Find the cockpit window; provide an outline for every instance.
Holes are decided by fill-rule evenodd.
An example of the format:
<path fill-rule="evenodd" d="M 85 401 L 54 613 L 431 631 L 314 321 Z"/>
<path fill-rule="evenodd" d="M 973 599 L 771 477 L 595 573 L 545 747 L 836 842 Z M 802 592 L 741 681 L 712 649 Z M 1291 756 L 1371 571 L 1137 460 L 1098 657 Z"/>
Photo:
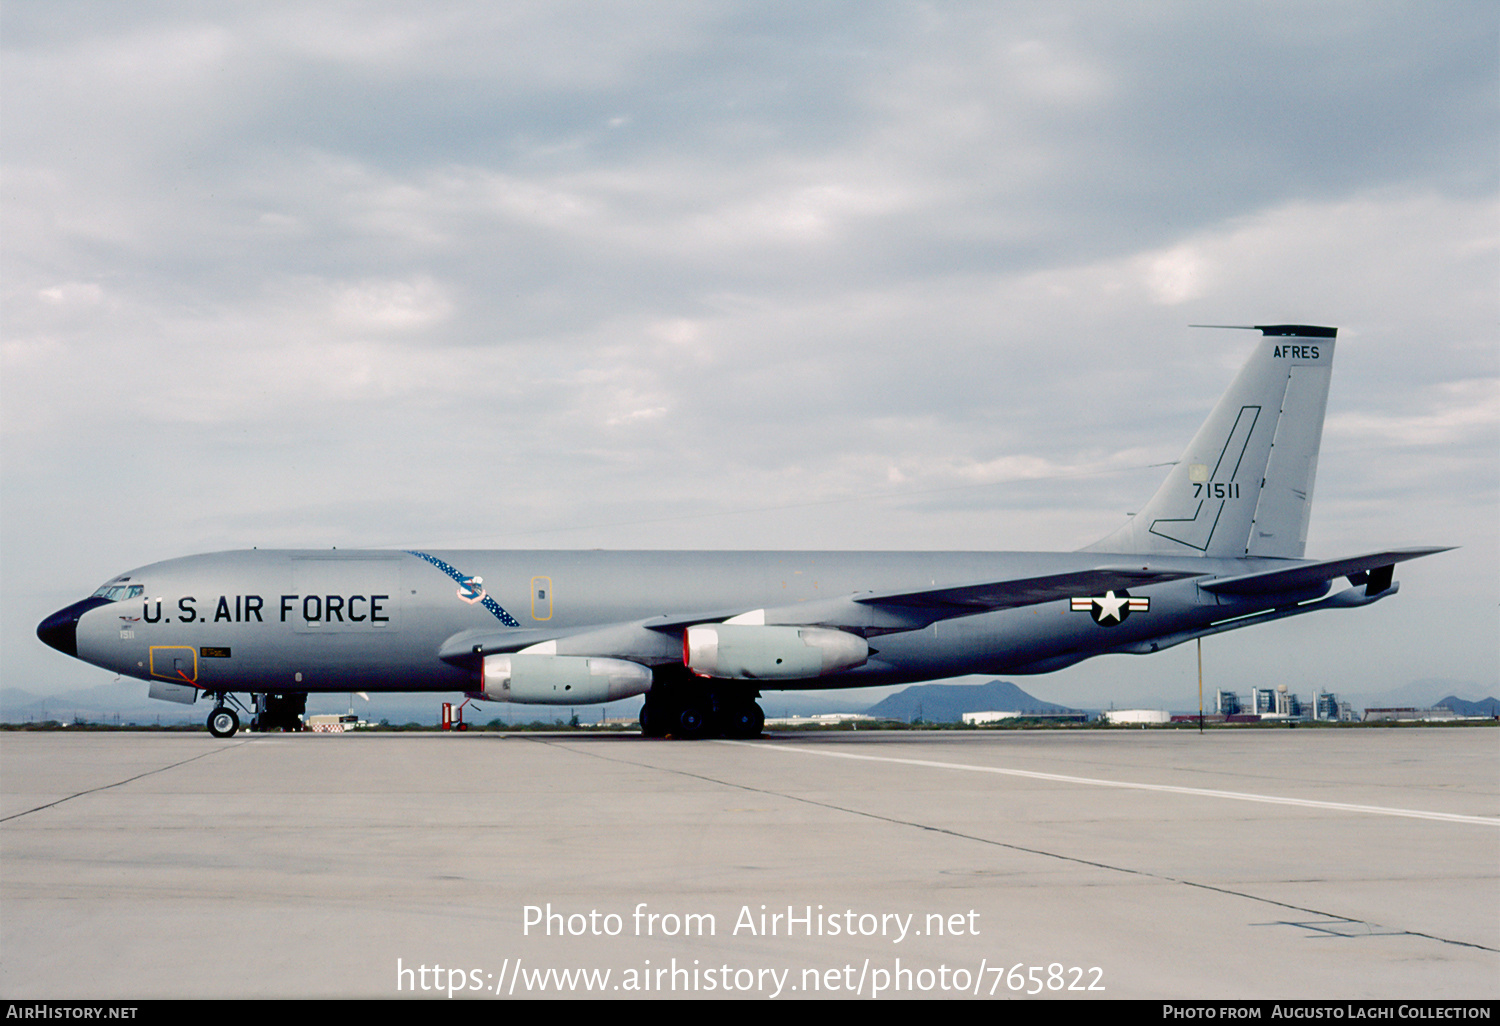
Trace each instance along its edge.
<path fill-rule="evenodd" d="M 141 597 L 144 591 L 144 585 L 112 584 L 106 584 L 96 591 L 93 597 L 104 598 L 112 602 Z"/>

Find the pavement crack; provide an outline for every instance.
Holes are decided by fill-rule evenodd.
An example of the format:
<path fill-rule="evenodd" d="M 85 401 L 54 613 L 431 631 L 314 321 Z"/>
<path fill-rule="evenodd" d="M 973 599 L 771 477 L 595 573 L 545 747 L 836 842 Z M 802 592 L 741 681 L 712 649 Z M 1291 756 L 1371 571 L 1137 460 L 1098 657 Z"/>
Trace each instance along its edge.
<path fill-rule="evenodd" d="M 76 798 L 122 786 L 131 782 L 172 769 L 253 741 L 248 738 L 243 741 L 227 746 L 222 746 L 187 759 L 149 770 L 121 780 L 76 792 L 50 802 L 0 818 L 0 823 L 6 822 L 57 806 Z"/>
<path fill-rule="evenodd" d="M 577 747 L 556 739 L 537 737 L 528 740 L 600 759 L 708 782 L 749 792 L 771 796 L 864 818 L 948 836 L 989 846 L 1104 870 L 1213 892 L 1344 923 L 1357 923 L 1366 927 L 1370 935 L 1406 935 L 1458 946 L 1487 951 L 1500 950 L 1476 943 L 1450 939 L 1416 931 L 1391 929 L 1322 910 L 1296 905 L 1247 892 L 1135 868 L 1117 865 L 979 836 L 948 828 L 839 805 L 829 802 L 753 786 L 689 771 L 624 759 Z"/>

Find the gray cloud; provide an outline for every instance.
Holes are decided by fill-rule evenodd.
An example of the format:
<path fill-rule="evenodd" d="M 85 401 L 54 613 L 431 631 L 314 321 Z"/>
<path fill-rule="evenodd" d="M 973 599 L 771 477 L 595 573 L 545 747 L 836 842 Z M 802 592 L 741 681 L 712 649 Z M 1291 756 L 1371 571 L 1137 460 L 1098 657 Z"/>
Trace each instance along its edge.
<path fill-rule="evenodd" d="M 1347 629 L 1378 674 L 1407 672 L 1382 646 L 1436 637 L 1468 678 L 1493 680 L 1497 490 L 1497 16 L 1491 4 L 1204 5 L 758 4 L 257 5 L 220 11 L 190 4 L 92 5 L 9 3 L 4 10 L 3 441 L 4 655 L 7 684 L 62 684 L 79 674 L 29 637 L 38 618 L 125 566 L 218 546 L 339 544 L 1041 548 L 1078 546 L 1106 532 L 1146 494 L 1225 385 L 1248 339 L 1184 325 L 1290 320 L 1342 326 L 1313 543 L 1320 552 L 1411 542 L 1468 546 L 1396 602 L 1416 626 L 1366 638 L 1375 609 Z"/>

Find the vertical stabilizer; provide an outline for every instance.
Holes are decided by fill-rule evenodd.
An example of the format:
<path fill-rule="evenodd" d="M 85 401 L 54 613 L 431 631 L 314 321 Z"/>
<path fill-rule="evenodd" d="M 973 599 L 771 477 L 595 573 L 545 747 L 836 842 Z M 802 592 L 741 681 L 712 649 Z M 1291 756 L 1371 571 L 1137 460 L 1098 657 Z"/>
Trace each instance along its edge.
<path fill-rule="evenodd" d="M 1154 496 L 1124 527 L 1089 547 L 1087 551 L 1227 557 L 1256 556 L 1300 558 L 1304 553 L 1337 329 L 1303 325 L 1258 325 L 1262 340 Z"/>

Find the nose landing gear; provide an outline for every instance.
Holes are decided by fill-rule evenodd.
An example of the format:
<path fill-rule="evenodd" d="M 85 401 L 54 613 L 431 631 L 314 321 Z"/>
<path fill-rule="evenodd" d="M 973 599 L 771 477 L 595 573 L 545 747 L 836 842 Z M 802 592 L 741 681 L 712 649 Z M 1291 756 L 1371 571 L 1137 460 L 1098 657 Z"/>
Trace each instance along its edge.
<path fill-rule="evenodd" d="M 251 716 L 250 729 L 263 732 L 278 730 L 299 731 L 304 729 L 303 720 L 307 697 L 305 693 L 257 694 L 251 696 L 254 712 L 246 708 L 231 692 L 211 692 L 216 705 L 207 718 L 207 730 L 216 738 L 233 737 L 241 727 L 240 717 L 231 704 Z"/>
<path fill-rule="evenodd" d="M 210 734 L 217 738 L 225 738 L 232 737 L 238 730 L 240 725 L 237 713 L 232 709 L 226 706 L 220 705 L 211 712 L 207 720 L 207 728 Z"/>
<path fill-rule="evenodd" d="M 240 719 L 238 713 L 228 703 L 244 708 L 232 693 L 226 692 L 209 693 L 215 700 L 215 706 L 207 718 L 207 729 L 214 738 L 228 738 L 234 736 L 240 728 Z"/>

